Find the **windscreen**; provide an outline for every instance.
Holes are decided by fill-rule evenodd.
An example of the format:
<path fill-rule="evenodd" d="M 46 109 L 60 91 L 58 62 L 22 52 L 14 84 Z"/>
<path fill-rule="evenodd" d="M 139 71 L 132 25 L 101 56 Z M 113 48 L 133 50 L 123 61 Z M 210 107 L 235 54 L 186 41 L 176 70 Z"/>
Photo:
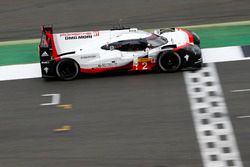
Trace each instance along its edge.
<path fill-rule="evenodd" d="M 161 36 L 155 35 L 157 34 L 152 34 L 152 35 L 146 38 L 147 43 L 151 45 L 151 47 L 154 47 L 152 48 L 157 47 L 165 44 L 169 41 L 167 39 Z"/>

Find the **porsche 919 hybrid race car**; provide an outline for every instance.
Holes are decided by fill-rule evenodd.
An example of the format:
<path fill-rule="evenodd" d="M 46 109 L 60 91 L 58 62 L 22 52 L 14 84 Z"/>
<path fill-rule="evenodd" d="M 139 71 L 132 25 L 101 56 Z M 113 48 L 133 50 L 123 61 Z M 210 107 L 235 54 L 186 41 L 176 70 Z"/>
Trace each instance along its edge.
<path fill-rule="evenodd" d="M 43 78 L 58 77 L 63 80 L 71 80 L 76 78 L 79 73 L 98 73 L 114 71 L 131 71 L 154 70 L 164 72 L 173 72 L 181 70 L 198 69 L 202 67 L 202 61 L 200 45 L 200 39 L 198 35 L 185 29 L 179 28 L 159 29 L 152 33 L 147 32 L 133 28 L 121 28 L 109 30 L 80 32 L 64 33 L 53 33 L 53 29 L 52 26 L 43 26 L 41 40 L 39 46 L 40 60 L 42 75 Z"/>

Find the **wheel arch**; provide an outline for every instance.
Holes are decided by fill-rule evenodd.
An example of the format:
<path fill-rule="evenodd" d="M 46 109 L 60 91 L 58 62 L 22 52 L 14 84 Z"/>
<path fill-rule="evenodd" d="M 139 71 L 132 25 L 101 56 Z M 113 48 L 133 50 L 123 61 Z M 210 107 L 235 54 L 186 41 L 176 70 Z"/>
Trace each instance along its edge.
<path fill-rule="evenodd" d="M 61 62 L 62 61 L 68 61 L 66 60 L 71 61 L 72 61 L 76 63 L 77 64 L 79 69 L 80 69 L 80 66 L 78 62 L 74 59 L 69 57 L 65 57 L 64 59 L 64 57 L 60 57 L 60 60 L 56 62 L 56 67 L 57 65 L 57 64 Z"/>

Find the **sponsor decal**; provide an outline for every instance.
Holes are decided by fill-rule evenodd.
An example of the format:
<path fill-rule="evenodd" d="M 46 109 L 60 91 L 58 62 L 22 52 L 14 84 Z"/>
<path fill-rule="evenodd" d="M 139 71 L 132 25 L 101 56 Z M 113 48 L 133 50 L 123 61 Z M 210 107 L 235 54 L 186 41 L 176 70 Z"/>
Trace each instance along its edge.
<path fill-rule="evenodd" d="M 97 37 L 95 36 L 100 36 L 100 32 L 98 31 L 94 31 L 93 34 L 93 36 Z"/>
<path fill-rule="evenodd" d="M 65 40 L 72 40 L 77 39 L 77 36 L 67 36 L 66 35 Z"/>
<path fill-rule="evenodd" d="M 97 56 L 95 55 L 87 55 L 85 56 L 81 56 L 81 59 L 90 59 L 97 58 Z"/>
<path fill-rule="evenodd" d="M 110 62 L 112 63 L 105 63 L 98 65 L 98 67 L 103 68 L 109 67 L 113 67 L 117 65 L 118 64 L 114 61 Z"/>
<path fill-rule="evenodd" d="M 83 36 L 79 36 L 76 38 L 81 39 L 92 38 L 92 35 L 81 35 Z"/>
<path fill-rule="evenodd" d="M 68 33 L 64 33 L 60 34 L 60 37 L 64 37 L 65 40 L 70 40 L 85 39 L 90 39 L 94 37 L 96 37 L 100 35 L 100 32 L 98 31 L 95 31 L 91 32 L 78 32 Z"/>
<path fill-rule="evenodd" d="M 138 62 L 152 62 L 153 60 L 153 58 L 138 58 Z"/>
<path fill-rule="evenodd" d="M 60 34 L 60 37 L 64 37 L 75 36 L 79 36 L 92 35 L 92 32 L 74 32 L 72 33 L 64 33 Z"/>
<path fill-rule="evenodd" d="M 50 62 L 48 61 L 42 61 L 41 64 L 50 64 Z"/>
<path fill-rule="evenodd" d="M 42 57 L 49 57 L 49 56 L 46 51 L 44 51 L 41 56 Z"/>
<path fill-rule="evenodd" d="M 65 40 L 71 40 L 84 39 L 88 39 L 92 38 L 92 35 L 82 35 L 80 36 L 67 36 L 66 35 Z"/>
<path fill-rule="evenodd" d="M 133 68 L 133 70 L 151 70 L 155 65 L 156 60 L 155 59 L 150 57 L 151 58 L 145 57 L 143 58 L 138 58 L 137 61 L 134 61 Z"/>

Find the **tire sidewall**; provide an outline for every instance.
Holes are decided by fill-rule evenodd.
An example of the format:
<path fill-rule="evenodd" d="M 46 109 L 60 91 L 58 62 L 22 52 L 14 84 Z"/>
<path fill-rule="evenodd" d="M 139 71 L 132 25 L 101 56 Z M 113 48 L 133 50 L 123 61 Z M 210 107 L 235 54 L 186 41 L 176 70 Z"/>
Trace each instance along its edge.
<path fill-rule="evenodd" d="M 78 63 L 75 61 L 71 59 L 63 59 L 57 63 L 56 68 L 56 73 L 59 78 L 63 80 L 72 80 L 76 78 L 79 74 L 80 69 Z M 75 70 L 76 70 L 75 74 L 71 77 L 66 78 L 61 75 L 59 69 L 60 66 L 64 63 L 66 63 L 64 62 L 71 63 L 75 66 Z"/>
<path fill-rule="evenodd" d="M 179 54 L 175 52 L 168 52 L 166 53 L 161 53 L 158 57 L 158 61 L 157 59 L 158 69 L 159 67 L 160 71 L 165 72 L 169 72 L 169 73 L 178 71 L 181 67 L 182 65 L 182 60 Z M 179 62 L 176 68 L 174 69 L 169 70 L 165 68 L 162 64 L 164 63 L 162 62 L 161 62 L 164 57 L 167 56 L 174 56 L 172 55 L 176 56 Z"/>

